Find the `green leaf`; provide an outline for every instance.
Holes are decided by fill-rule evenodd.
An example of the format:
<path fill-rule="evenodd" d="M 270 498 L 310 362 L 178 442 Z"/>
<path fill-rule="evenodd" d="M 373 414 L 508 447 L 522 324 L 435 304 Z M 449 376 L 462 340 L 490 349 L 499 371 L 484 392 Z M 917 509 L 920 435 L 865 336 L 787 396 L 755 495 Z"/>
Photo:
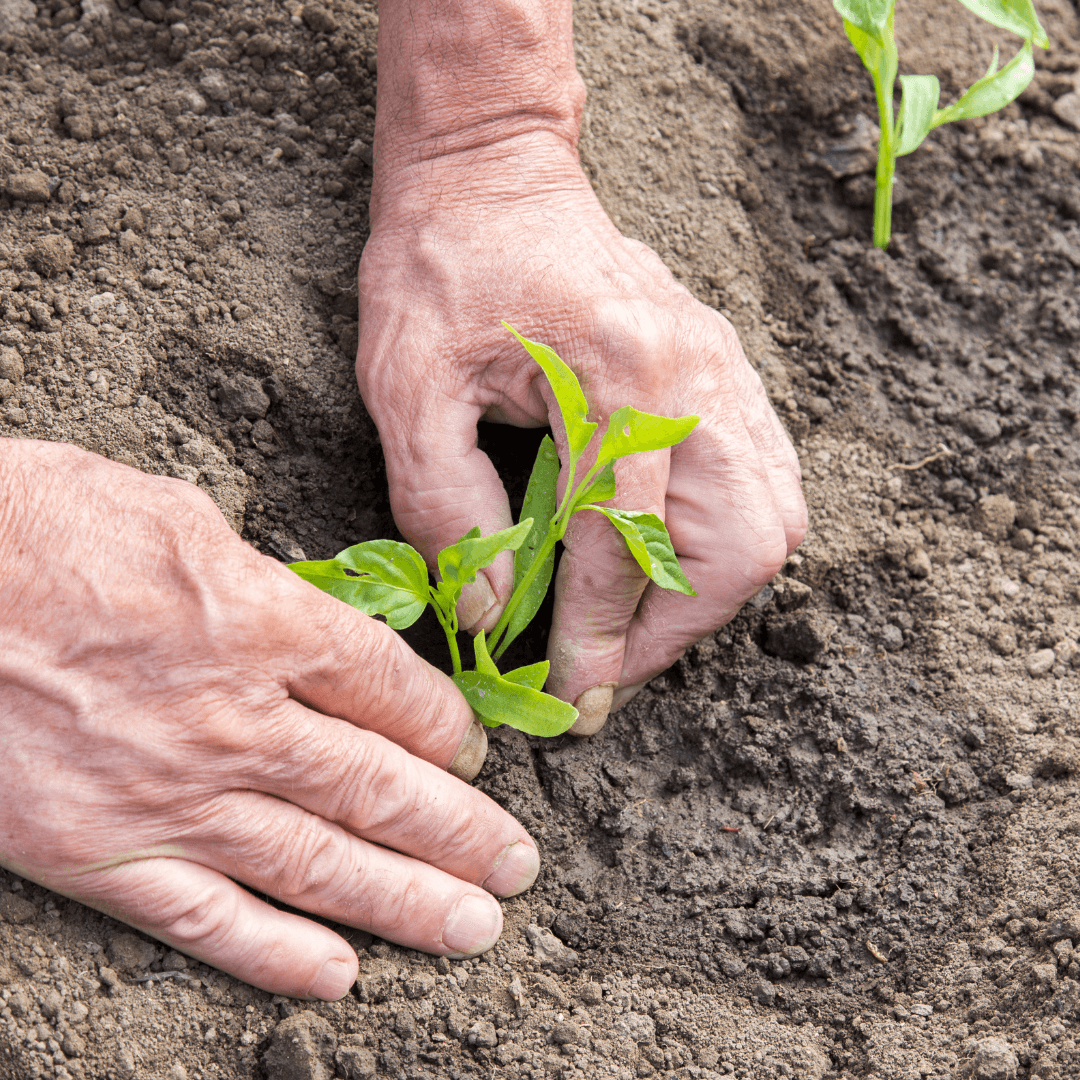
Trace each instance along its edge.
<path fill-rule="evenodd" d="M 939 82 L 936 76 L 930 75 L 914 76 L 900 76 L 903 95 L 896 123 L 897 135 L 896 157 L 906 155 L 918 148 L 930 130 L 940 94 Z"/>
<path fill-rule="evenodd" d="M 932 128 L 957 120 L 989 115 L 1015 100 L 1034 78 L 1033 46 L 1028 40 L 1013 59 L 1002 69 L 989 73 L 967 90 L 954 105 L 935 111 L 932 123 Z"/>
<path fill-rule="evenodd" d="M 497 666 L 491 658 L 487 647 L 485 630 L 481 630 L 473 639 L 475 663 L 475 670 L 481 673 L 497 677 L 499 673 Z"/>
<path fill-rule="evenodd" d="M 962 4 L 979 17 L 997 27 L 1023 38 L 1032 40 L 1043 49 L 1049 48 L 1049 41 L 1045 31 L 1038 19 L 1032 0 L 959 0 Z"/>
<path fill-rule="evenodd" d="M 542 690 L 547 678 L 550 666 L 547 660 L 517 668 L 505 673 L 502 677 L 509 682 L 530 687 L 536 690 Z"/>
<path fill-rule="evenodd" d="M 881 69 L 885 52 L 883 44 L 877 39 L 864 32 L 854 24 L 845 19 L 843 25 L 848 38 L 867 69 L 876 76 Z"/>
<path fill-rule="evenodd" d="M 505 724 L 532 735 L 551 737 L 564 733 L 576 720 L 579 713 L 573 706 L 529 686 L 513 682 L 505 678 L 468 670 L 451 677 L 477 715 L 486 726 L 495 727 Z"/>
<path fill-rule="evenodd" d="M 590 505 L 582 508 L 596 510 L 608 518 L 624 538 L 631 553 L 644 572 L 661 587 L 693 596 L 697 595 L 683 572 L 673 549 L 669 535 L 664 524 L 659 517 L 651 513 L 636 511 L 626 511 Z"/>
<path fill-rule="evenodd" d="M 557 510 L 557 483 L 560 465 L 555 444 L 549 436 L 545 436 L 539 448 L 527 489 L 521 513 L 522 519 L 531 518 L 534 524 L 524 543 L 517 549 L 515 557 L 515 591 L 534 562 L 540 548 L 548 537 L 551 522 Z M 548 590 L 554 567 L 554 549 L 548 554 L 513 612 L 499 649 L 500 654 L 528 625 L 540 607 Z"/>
<path fill-rule="evenodd" d="M 877 40 L 879 44 L 883 44 L 883 33 L 890 13 L 893 7 L 893 0 L 833 0 L 833 6 L 845 21 L 866 35 Z"/>
<path fill-rule="evenodd" d="M 572 466 L 583 453 L 598 425 L 587 420 L 588 406 L 579 382 L 573 371 L 549 346 L 526 339 L 508 323 L 503 322 L 504 326 L 513 333 L 545 373 L 557 401 L 565 426 L 571 460 L 568 465 Z"/>
<path fill-rule="evenodd" d="M 560 466 L 557 450 L 550 436 L 545 435 L 540 445 L 529 480 L 520 516 L 521 520 L 531 518 L 533 522 L 532 528 L 524 543 L 517 549 L 515 559 L 515 588 L 527 571 L 547 536 L 550 524 L 557 510 L 557 484 Z"/>
<path fill-rule="evenodd" d="M 596 477 L 586 490 L 578 497 L 577 502 L 579 506 L 589 503 L 600 502 L 614 498 L 616 491 L 616 480 L 613 469 L 613 462 L 609 462 Z"/>
<path fill-rule="evenodd" d="M 532 526 L 532 519 L 526 519 L 519 524 L 481 538 L 479 528 L 474 528 L 455 544 L 445 548 L 438 554 L 438 565 L 440 577 L 439 591 L 448 603 L 455 603 L 464 585 L 474 581 L 479 570 L 491 564 L 502 551 L 515 550 L 523 543 Z"/>
<path fill-rule="evenodd" d="M 893 32 L 893 19 L 891 9 L 881 36 L 873 36 L 865 32 L 849 20 L 844 21 L 845 32 L 868 70 L 873 76 L 876 88 L 881 88 L 884 93 L 884 101 L 887 112 L 891 117 L 892 103 L 892 90 L 898 67 L 898 55 Z"/>
<path fill-rule="evenodd" d="M 427 568 L 421 555 L 407 544 L 383 539 L 358 544 L 343 551 L 333 560 L 292 563 L 288 567 L 300 576 L 336 598 L 372 616 L 383 615 L 393 629 L 404 629 L 416 621 L 430 601 Z"/>
<path fill-rule="evenodd" d="M 597 463 L 606 464 L 628 455 L 671 447 L 683 441 L 696 427 L 700 418 L 694 415 L 675 418 L 669 418 L 639 411 L 631 406 L 623 406 L 611 415 L 601 442 Z"/>

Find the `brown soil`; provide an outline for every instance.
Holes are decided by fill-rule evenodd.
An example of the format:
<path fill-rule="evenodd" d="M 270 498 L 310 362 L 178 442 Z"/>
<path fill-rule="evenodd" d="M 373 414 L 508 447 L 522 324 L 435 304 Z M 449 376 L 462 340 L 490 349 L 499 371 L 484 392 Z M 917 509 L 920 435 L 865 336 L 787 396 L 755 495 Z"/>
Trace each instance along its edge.
<path fill-rule="evenodd" d="M 215 1079 L 242 1077 L 685 1077 L 1065 1078 L 1080 1072 L 1080 720 L 1080 559 L 1080 224 L 1080 135 L 1065 123 L 1080 64 L 1077 8 L 1064 0 L 1039 0 L 1054 45 L 1022 100 L 989 120 L 943 129 L 900 165 L 894 244 L 886 255 L 869 247 L 871 89 L 827 1 L 584 0 L 578 7 L 579 65 L 590 87 L 582 161 L 617 224 L 655 247 L 690 289 L 733 319 L 800 451 L 812 513 L 812 534 L 775 583 L 587 741 L 540 742 L 501 728 L 478 784 L 532 828 L 546 859 L 537 887 L 506 906 L 507 930 L 496 950 L 476 961 L 448 964 L 352 933 L 363 972 L 353 995 L 334 1005 L 303 1006 L 253 990 L 37 886 L 0 871 L 0 1077 Z M 352 276 L 366 233 L 377 21 L 373 3 L 342 0 L 291 19 L 296 3 L 156 3 L 51 3 L 1 3 L 0 434 L 71 441 L 142 469 L 199 483 L 249 541 L 279 558 L 328 556 L 348 543 L 393 533 L 378 444 L 350 373 L 356 316 Z M 904 4 L 898 13 L 903 71 L 936 71 L 952 96 L 985 68 L 993 38 L 957 4 Z M 519 497 L 534 438 L 490 430 L 483 435 Z"/>

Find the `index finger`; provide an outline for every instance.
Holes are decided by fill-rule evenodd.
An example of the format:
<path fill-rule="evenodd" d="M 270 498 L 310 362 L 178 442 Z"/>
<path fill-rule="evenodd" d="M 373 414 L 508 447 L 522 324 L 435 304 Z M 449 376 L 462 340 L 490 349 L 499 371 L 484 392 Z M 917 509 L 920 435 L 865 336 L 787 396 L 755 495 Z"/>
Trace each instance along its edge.
<path fill-rule="evenodd" d="M 469 779 L 480 769 L 486 750 L 486 734 L 451 679 L 417 655 L 393 629 L 311 586 L 281 565 L 268 560 L 282 604 L 290 613 L 289 639 L 283 653 L 293 658 L 281 677 L 288 694 L 309 707 L 384 736 L 415 756 Z"/>

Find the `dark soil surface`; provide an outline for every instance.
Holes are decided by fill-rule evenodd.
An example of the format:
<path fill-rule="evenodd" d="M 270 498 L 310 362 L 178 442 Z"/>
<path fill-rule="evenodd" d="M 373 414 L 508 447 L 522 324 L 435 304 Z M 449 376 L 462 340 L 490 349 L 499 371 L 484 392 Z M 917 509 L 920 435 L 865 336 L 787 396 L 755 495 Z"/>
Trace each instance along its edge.
<path fill-rule="evenodd" d="M 677 1077 L 1055 1080 L 1080 1074 L 1080 557 L 1080 133 L 1080 21 L 1068 0 L 1039 0 L 1053 46 L 1023 99 L 990 119 L 941 129 L 900 165 L 894 243 L 886 254 L 870 248 L 873 96 L 828 1 L 585 0 L 577 6 L 579 66 L 590 88 L 581 159 L 619 227 L 655 247 L 690 290 L 733 320 L 801 454 L 812 534 L 770 587 L 587 740 L 537 741 L 500 728 L 478 783 L 533 830 L 546 860 L 536 888 L 508 904 L 500 945 L 478 961 L 440 962 L 351 931 L 363 973 L 352 995 L 333 1005 L 303 1005 L 253 990 L 59 896 L 0 871 L 0 1077 L 194 1079 Z M 0 2 L 0 434 L 72 441 L 129 465 L 200 484 L 250 542 L 278 558 L 327 557 L 351 542 L 394 534 L 377 440 L 354 385 L 355 265 L 366 236 L 377 24 L 373 2 L 253 3 Z M 936 71 L 949 98 L 983 72 L 993 40 L 959 4 L 903 4 L 898 13 L 902 71 Z M 491 430 L 484 436 L 519 495 L 535 438 Z"/>

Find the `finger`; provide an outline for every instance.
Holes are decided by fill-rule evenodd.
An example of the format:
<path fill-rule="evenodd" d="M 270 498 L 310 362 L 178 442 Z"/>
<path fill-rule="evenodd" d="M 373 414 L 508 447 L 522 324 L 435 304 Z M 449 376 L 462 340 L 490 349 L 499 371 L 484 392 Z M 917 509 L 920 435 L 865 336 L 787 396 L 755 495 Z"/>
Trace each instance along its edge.
<path fill-rule="evenodd" d="M 778 504 L 763 463 L 758 459 L 755 446 L 745 433 L 717 432 L 715 426 L 702 433 L 702 438 L 674 450 L 668 488 L 668 529 L 679 560 L 698 595 L 692 598 L 649 585 L 629 631 L 620 685 L 628 688 L 642 683 L 674 663 L 688 646 L 730 620 L 742 605 L 778 572 L 789 552 L 789 530 Z"/>
<path fill-rule="evenodd" d="M 272 907 L 213 869 L 178 858 L 151 858 L 121 865 L 83 882 L 80 892 L 67 894 L 121 921 L 138 928 L 178 950 L 268 992 L 294 997 L 335 1000 L 345 995 L 355 981 L 358 965 L 356 953 L 341 937 L 322 925 Z"/>
<path fill-rule="evenodd" d="M 746 360 L 733 328 L 720 314 L 712 309 L 705 309 L 723 323 L 729 348 L 737 351 L 739 361 L 734 368 L 743 422 L 765 472 L 775 507 L 785 530 L 789 555 L 803 541 L 807 527 L 807 512 L 801 486 L 801 468 L 794 448 L 769 400 L 761 379 Z"/>
<path fill-rule="evenodd" d="M 488 796 L 410 754 L 383 737 L 312 713 L 297 703 L 289 703 L 261 729 L 258 752 L 241 753 L 229 763 L 230 782 L 286 799 L 326 822 L 334 822 L 353 834 L 395 850 L 504 896 L 519 893 L 532 884 L 540 865 L 535 843 L 520 824 Z"/>
<path fill-rule="evenodd" d="M 747 425 L 761 456 L 767 475 L 774 502 L 784 529 L 788 556 L 802 543 L 808 528 L 808 512 L 802 488 L 801 467 L 796 453 L 776 413 L 770 406 L 758 424 Z"/>
<path fill-rule="evenodd" d="M 266 560 L 266 568 L 275 580 L 265 592 L 274 599 L 274 615 L 285 605 L 292 615 L 284 626 L 275 618 L 275 625 L 289 638 L 279 654 L 291 657 L 291 667 L 285 671 L 285 692 L 314 709 L 384 735 L 409 752 L 444 768 L 452 768 L 462 779 L 471 779 L 483 764 L 487 738 L 465 700 L 449 678 L 416 655 L 395 631 L 315 588 L 272 560 Z"/>
<path fill-rule="evenodd" d="M 235 792 L 217 799 L 206 811 L 208 823 L 198 837 L 184 844 L 188 856 L 289 905 L 347 925 L 358 927 L 401 945 L 440 955 L 475 955 L 493 947 L 502 929 L 501 907 L 489 892 L 425 862 L 365 840 L 288 802 L 254 792 Z M 420 832 L 424 828 L 417 817 L 411 822 Z"/>
<path fill-rule="evenodd" d="M 547 687 L 548 691 L 575 704 L 581 714 L 570 732 L 583 735 L 594 733 L 606 722 L 614 689 L 619 683 L 624 663 L 626 634 L 648 580 L 614 527 L 596 512 L 580 512 L 571 521 L 556 582 L 554 614 L 548 652 L 551 667 Z M 669 451 L 656 451 L 624 459 L 616 464 L 618 497 L 614 502 L 620 507 L 664 515 L 664 497 L 670 457 Z"/>
<path fill-rule="evenodd" d="M 421 553 L 434 570 L 439 552 L 478 526 L 484 536 L 513 525 L 507 495 L 493 463 L 477 446 L 477 424 L 482 410 L 474 406 L 443 400 L 434 408 L 428 404 L 416 415 L 395 417 L 393 431 L 381 431 L 393 514 L 402 533 Z M 464 587 L 458 606 L 459 625 L 465 630 L 492 630 L 513 589 L 513 553 L 504 551 L 493 564 L 477 574 L 476 582 Z"/>

